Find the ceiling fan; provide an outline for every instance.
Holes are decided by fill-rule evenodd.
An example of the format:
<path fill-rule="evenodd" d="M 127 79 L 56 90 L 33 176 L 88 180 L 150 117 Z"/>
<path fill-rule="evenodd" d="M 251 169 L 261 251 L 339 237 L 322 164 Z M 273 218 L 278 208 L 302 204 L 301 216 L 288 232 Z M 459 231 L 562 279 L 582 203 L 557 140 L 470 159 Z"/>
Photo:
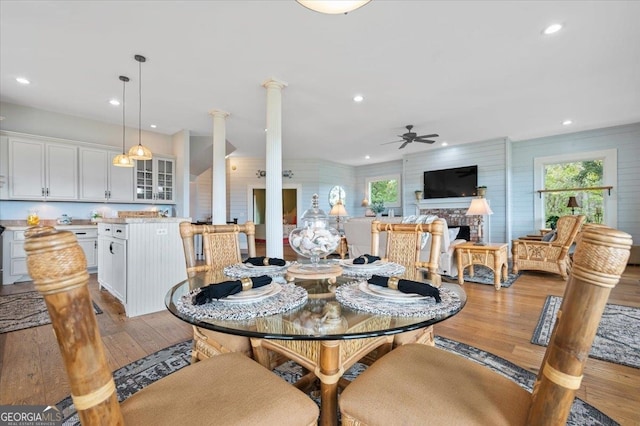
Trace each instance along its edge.
<path fill-rule="evenodd" d="M 407 144 L 414 142 L 418 142 L 431 144 L 436 141 L 428 139 L 429 138 L 437 137 L 440 135 L 436 134 L 423 135 L 419 136 L 414 132 L 412 132 L 413 125 L 406 125 L 407 132 L 402 135 L 397 135 L 403 140 L 390 142 L 382 144 L 383 145 L 387 144 L 403 142 L 399 149 L 403 149 Z"/>

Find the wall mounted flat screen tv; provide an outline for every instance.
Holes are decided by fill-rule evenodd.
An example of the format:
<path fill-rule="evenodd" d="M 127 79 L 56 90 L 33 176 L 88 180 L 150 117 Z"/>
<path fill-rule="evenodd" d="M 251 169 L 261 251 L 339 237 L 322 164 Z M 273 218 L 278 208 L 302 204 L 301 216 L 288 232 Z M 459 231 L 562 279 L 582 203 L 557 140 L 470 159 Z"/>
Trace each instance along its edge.
<path fill-rule="evenodd" d="M 458 197 L 469 197 L 477 195 L 477 165 L 471 166 L 439 170 L 424 171 L 424 188 L 423 195 L 424 199 Z"/>

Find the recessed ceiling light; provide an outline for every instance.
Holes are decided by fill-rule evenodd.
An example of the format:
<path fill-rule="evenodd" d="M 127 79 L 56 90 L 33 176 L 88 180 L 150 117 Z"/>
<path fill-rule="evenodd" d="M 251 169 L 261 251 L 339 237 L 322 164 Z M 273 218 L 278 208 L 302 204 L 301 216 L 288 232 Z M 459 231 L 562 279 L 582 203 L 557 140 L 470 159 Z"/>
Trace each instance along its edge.
<path fill-rule="evenodd" d="M 543 30 L 543 34 L 546 35 L 550 35 L 555 33 L 561 30 L 563 26 L 561 25 L 563 24 L 556 23 L 550 25 Z"/>
<path fill-rule="evenodd" d="M 365 155 L 365 159 L 368 159 L 366 160 L 370 159 L 370 156 L 369 155 Z"/>
<path fill-rule="evenodd" d="M 153 124 L 151 124 L 150 127 L 155 129 L 156 127 L 157 129 L 157 125 Z"/>
<path fill-rule="evenodd" d="M 116 99 L 112 99 L 108 102 L 112 105 L 115 106 L 119 106 L 120 104 L 120 102 Z"/>
<path fill-rule="evenodd" d="M 567 126 L 572 124 L 573 123 L 572 120 L 566 119 L 568 120 L 564 120 L 562 123 L 562 125 Z"/>
<path fill-rule="evenodd" d="M 363 101 L 364 99 L 365 98 L 361 95 L 357 95 L 353 97 L 353 101 L 358 103 Z"/>
<path fill-rule="evenodd" d="M 21 84 L 26 85 L 30 84 L 30 82 L 27 78 L 23 77 L 18 77 L 17 76 L 16 81 Z"/>
<path fill-rule="evenodd" d="M 444 141 L 440 144 L 443 146 L 448 146 L 448 143 L 445 141 Z"/>

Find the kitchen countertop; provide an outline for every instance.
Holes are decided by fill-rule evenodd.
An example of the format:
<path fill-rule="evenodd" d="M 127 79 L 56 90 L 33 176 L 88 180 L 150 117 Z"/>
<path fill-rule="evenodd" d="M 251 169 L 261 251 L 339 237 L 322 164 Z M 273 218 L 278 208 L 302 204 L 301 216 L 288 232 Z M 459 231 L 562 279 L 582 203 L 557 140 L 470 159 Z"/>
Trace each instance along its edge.
<path fill-rule="evenodd" d="M 68 228 L 79 229 L 94 229 L 98 226 L 96 223 L 92 223 L 88 220 L 79 220 L 68 225 L 63 225 L 57 224 L 56 220 L 41 220 L 39 226 L 52 226 L 58 229 L 64 229 Z M 1 225 L 5 226 L 7 231 L 23 231 L 27 229 L 33 227 L 26 224 L 26 220 L 5 220 L 0 222 Z"/>
<path fill-rule="evenodd" d="M 178 223 L 186 221 L 191 223 L 191 218 L 173 217 L 161 218 L 163 217 L 158 217 L 154 218 L 106 218 L 96 219 L 97 223 L 124 224 L 130 224 L 153 223 Z"/>

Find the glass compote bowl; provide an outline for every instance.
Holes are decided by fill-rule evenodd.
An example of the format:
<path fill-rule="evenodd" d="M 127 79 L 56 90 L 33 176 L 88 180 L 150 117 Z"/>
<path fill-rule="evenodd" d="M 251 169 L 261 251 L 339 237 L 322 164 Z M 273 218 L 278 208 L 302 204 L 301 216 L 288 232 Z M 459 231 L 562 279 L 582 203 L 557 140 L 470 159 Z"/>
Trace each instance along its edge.
<path fill-rule="evenodd" d="M 330 227 L 328 223 L 328 217 L 325 212 L 318 207 L 318 195 L 314 194 L 312 198 L 312 204 L 311 208 L 305 211 L 301 218 L 302 226 L 292 230 L 289 236 L 290 247 L 299 255 L 310 258 L 311 265 L 302 267 L 314 269 L 318 269 L 322 267 L 319 263 L 321 257 L 324 257 L 336 250 L 339 244 L 341 238 L 338 231 L 334 228 Z"/>

